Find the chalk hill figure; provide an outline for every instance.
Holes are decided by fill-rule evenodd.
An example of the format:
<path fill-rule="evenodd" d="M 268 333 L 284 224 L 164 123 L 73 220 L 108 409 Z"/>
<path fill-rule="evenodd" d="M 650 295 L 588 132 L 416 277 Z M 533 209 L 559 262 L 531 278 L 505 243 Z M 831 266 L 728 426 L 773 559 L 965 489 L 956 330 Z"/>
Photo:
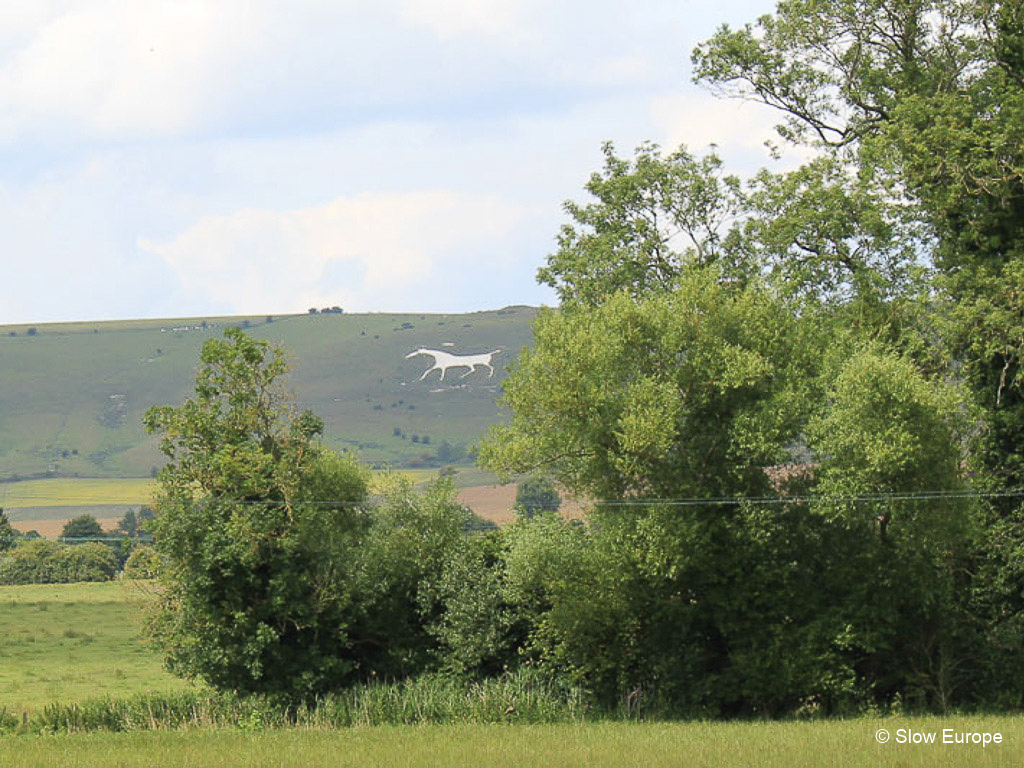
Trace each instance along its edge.
<path fill-rule="evenodd" d="M 425 371 L 419 379 L 421 382 L 431 372 L 435 370 L 441 370 L 440 380 L 444 380 L 446 372 L 449 368 L 455 368 L 464 367 L 469 369 L 459 378 L 465 378 L 474 372 L 477 366 L 486 367 L 489 371 L 488 378 L 493 376 L 494 370 L 491 364 L 494 355 L 501 353 L 500 348 L 488 353 L 472 355 L 456 355 L 444 351 L 420 348 L 406 355 L 406 359 L 421 355 L 427 355 L 434 358 L 434 364 Z"/>

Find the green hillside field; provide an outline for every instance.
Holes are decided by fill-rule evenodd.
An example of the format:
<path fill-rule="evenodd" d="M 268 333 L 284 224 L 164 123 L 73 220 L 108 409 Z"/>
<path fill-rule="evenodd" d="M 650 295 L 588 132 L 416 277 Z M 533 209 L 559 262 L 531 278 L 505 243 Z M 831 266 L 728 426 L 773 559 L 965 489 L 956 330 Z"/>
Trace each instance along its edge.
<path fill-rule="evenodd" d="M 530 340 L 535 308 L 511 307 L 502 310 L 456 315 L 412 314 L 332 314 L 156 320 L 0 326 L 0 481 L 51 477 L 148 478 L 162 462 L 155 438 L 144 433 L 140 417 L 153 404 L 180 404 L 190 393 L 202 343 L 233 324 L 286 349 L 294 369 L 288 382 L 300 408 L 310 408 L 325 420 L 325 444 L 338 449 L 356 449 L 368 463 L 410 468 L 469 463 L 468 450 L 502 414 L 496 404 L 506 367 Z M 451 370 L 443 382 L 436 371 L 421 382 L 418 378 L 433 362 L 427 357 L 405 358 L 419 346 L 466 354 L 503 350 L 494 360 L 495 376 L 480 370 L 462 379 L 463 369 Z"/>

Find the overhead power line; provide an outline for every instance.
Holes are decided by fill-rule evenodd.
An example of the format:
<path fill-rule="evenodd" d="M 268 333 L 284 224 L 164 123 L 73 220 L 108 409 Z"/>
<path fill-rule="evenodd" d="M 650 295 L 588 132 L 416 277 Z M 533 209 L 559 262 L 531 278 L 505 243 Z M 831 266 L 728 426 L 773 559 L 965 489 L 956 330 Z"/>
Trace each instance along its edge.
<path fill-rule="evenodd" d="M 596 501 L 594 506 L 617 507 L 644 506 L 705 506 L 772 505 L 802 503 L 810 504 L 819 503 L 875 503 L 907 500 L 916 501 L 993 498 L 1024 498 L 1024 490 L 1009 490 L 993 492 L 969 491 L 931 491 L 897 492 L 859 495 L 837 496 L 815 495 L 746 497 L 742 496 L 703 498 L 646 498 Z"/>
<path fill-rule="evenodd" d="M 709 497 L 634 498 L 595 500 L 586 503 L 596 507 L 679 507 L 807 504 L 884 503 L 898 501 L 932 501 L 973 499 L 1024 498 L 1024 488 L 999 491 L 917 491 L 835 496 L 820 495 L 770 496 L 751 497 L 745 496 Z M 322 499 L 314 501 L 292 501 L 291 506 L 326 506 L 338 508 L 362 508 L 377 506 L 386 501 L 384 497 L 374 494 L 365 499 L 356 501 L 347 499 Z M 285 500 L 273 499 L 236 499 L 226 496 L 195 499 L 194 503 L 206 504 L 219 501 L 234 505 L 250 505 L 273 506 L 285 504 Z M 135 502 L 105 503 L 91 504 L 87 502 L 73 508 L 115 506 L 145 506 Z M 19 500 L 31 500 L 31 496 L 21 496 Z"/>

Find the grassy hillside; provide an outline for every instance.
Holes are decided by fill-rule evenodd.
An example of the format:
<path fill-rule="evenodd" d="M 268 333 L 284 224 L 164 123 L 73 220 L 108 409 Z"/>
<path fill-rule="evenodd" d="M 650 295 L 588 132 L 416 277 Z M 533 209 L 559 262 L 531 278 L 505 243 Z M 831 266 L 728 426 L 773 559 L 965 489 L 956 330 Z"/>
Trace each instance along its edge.
<path fill-rule="evenodd" d="M 251 334 L 285 347 L 294 367 L 289 383 L 301 408 L 311 408 L 326 420 L 325 443 L 337 448 L 357 448 L 365 461 L 411 467 L 431 462 L 454 463 L 501 414 L 495 403 L 506 366 L 531 339 L 532 308 L 516 307 L 496 311 L 456 315 L 332 314 L 54 324 L 34 326 L 0 326 L 0 480 L 33 477 L 145 477 L 162 462 L 154 439 L 144 433 L 140 420 L 146 409 L 154 404 L 180 403 L 190 392 L 201 343 L 231 325 L 246 326 Z M 432 362 L 426 357 L 404 358 L 419 346 L 466 354 L 503 350 L 495 359 L 496 376 L 479 371 L 461 380 L 462 370 L 452 370 L 442 383 L 436 371 L 424 381 L 417 380 Z"/>

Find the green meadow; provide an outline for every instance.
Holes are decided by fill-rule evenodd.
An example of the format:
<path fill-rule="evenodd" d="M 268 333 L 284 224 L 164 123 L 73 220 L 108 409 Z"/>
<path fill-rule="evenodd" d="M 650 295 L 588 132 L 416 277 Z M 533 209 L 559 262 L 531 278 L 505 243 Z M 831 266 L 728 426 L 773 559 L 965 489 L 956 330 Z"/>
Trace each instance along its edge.
<path fill-rule="evenodd" d="M 135 693 L 180 691 L 190 689 L 190 685 L 164 671 L 159 655 L 143 639 L 141 634 L 143 617 L 150 594 L 146 584 L 127 581 L 101 583 L 10 586 L 0 587 L 0 708 L 16 714 L 35 711 L 54 701 L 78 701 L 93 697 L 130 695 Z"/>
<path fill-rule="evenodd" d="M 0 507 L 30 509 L 50 507 L 101 505 L 137 505 L 150 503 L 155 484 L 150 478 L 53 478 L 0 484 Z"/>
<path fill-rule="evenodd" d="M 1024 717 L 950 717 L 796 723 L 602 723 L 551 725 L 513 725 L 389 726 L 326 730 L 289 729 L 248 732 L 241 730 L 155 732 L 0 738 L 0 764 L 23 766 L 239 766 L 473 766 L 645 766 L 762 766 L 766 768 L 800 766 L 996 766 L 1019 765 L 1024 752 Z M 1004 740 L 1000 745 L 880 744 L 875 740 L 876 729 L 884 727 L 893 733 L 899 728 L 940 733 L 943 728 L 1001 732 Z"/>

